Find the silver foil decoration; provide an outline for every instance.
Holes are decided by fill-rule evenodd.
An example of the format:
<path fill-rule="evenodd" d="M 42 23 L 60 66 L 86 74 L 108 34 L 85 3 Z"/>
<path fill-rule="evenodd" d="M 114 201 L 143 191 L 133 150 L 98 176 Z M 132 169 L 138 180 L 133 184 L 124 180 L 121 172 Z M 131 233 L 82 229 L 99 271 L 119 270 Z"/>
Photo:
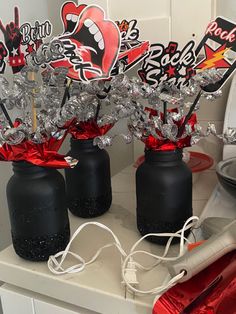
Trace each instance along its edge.
<path fill-rule="evenodd" d="M 27 58 L 27 64 L 35 66 L 39 66 L 43 64 L 47 64 L 53 61 L 59 60 L 64 58 L 64 51 L 65 51 L 63 42 L 59 40 L 54 40 L 47 44 L 45 43 L 40 46 L 36 52 L 30 54 Z"/>
<path fill-rule="evenodd" d="M 17 145 L 21 143 L 25 138 L 25 134 L 22 129 L 18 128 L 11 128 L 4 130 L 1 134 L 1 139 L 5 142 L 10 145 Z"/>
<path fill-rule="evenodd" d="M 43 143 L 52 136 L 60 138 L 63 134 L 61 128 L 74 119 L 78 122 L 94 121 L 100 127 L 110 124 L 114 124 L 123 119 L 128 119 L 128 128 L 130 133 L 126 134 L 107 135 L 94 138 L 94 145 L 103 148 L 111 145 L 113 140 L 116 136 L 120 136 L 129 144 L 134 136 L 143 141 L 151 135 L 159 140 L 168 140 L 175 142 L 179 140 L 177 124 L 185 118 L 187 103 L 191 109 L 192 103 L 190 97 L 196 96 L 203 87 L 218 80 L 222 77 L 220 71 L 208 70 L 197 73 L 190 81 L 189 85 L 179 90 L 174 86 L 162 84 L 155 89 L 137 78 L 129 79 L 124 73 L 120 73 L 109 81 L 99 80 L 85 84 L 81 82 L 72 82 L 65 80 L 69 69 L 62 67 L 54 70 L 46 66 L 40 74 L 39 66 L 50 61 L 62 57 L 64 50 L 64 46 L 60 41 L 55 40 L 48 44 L 42 45 L 38 51 L 27 59 L 28 63 L 14 78 L 12 86 L 4 77 L 0 77 L 0 91 L 6 107 L 10 109 L 17 108 L 21 110 L 21 125 L 17 128 L 10 129 L 4 116 L 0 114 L 0 123 L 2 127 L 0 131 L 0 140 L 13 145 L 27 139 L 37 143 Z M 191 135 L 193 144 L 203 137 L 212 134 L 216 135 L 213 125 L 209 125 L 205 134 L 197 124 L 193 129 L 187 122 L 181 138 Z M 32 131 L 33 123 L 31 113 L 32 99 L 37 109 L 37 129 Z M 163 103 L 176 107 L 176 111 L 166 112 L 166 120 L 163 122 Z M 232 130 L 221 136 L 224 141 L 235 142 L 235 134 Z M 213 100 L 222 95 L 220 91 L 213 94 L 203 92 L 202 95 L 208 99 Z M 38 75 L 41 75 L 42 84 L 39 83 Z M 200 109 L 198 104 L 193 111 Z M 68 91 L 69 95 L 64 94 Z"/>
<path fill-rule="evenodd" d="M 176 124 L 163 124 L 162 129 L 161 128 L 162 135 L 164 139 L 168 139 L 175 142 L 176 141 L 177 141 L 178 128 Z"/>
<path fill-rule="evenodd" d="M 222 139 L 225 144 L 234 145 L 236 145 L 236 129 L 234 128 L 227 128 L 223 134 L 217 136 L 221 139 Z"/>
<path fill-rule="evenodd" d="M 79 161 L 69 156 L 65 156 L 67 157 L 64 157 L 65 161 L 69 164 L 70 168 L 74 168 L 76 166 L 78 162 Z"/>
<path fill-rule="evenodd" d="M 222 97 L 222 90 L 219 90 L 213 93 L 209 93 L 205 92 L 202 94 L 203 97 L 210 101 L 214 101 L 219 98 Z"/>
<path fill-rule="evenodd" d="M 113 140 L 117 137 L 121 137 L 125 142 L 127 144 L 128 144 L 132 143 L 133 139 L 133 135 L 130 133 L 126 133 L 128 134 L 117 134 L 113 136 L 103 135 L 105 136 L 99 136 L 95 138 L 94 137 L 93 144 L 94 146 L 98 146 L 101 149 L 105 149 L 107 147 L 111 146 L 113 144 Z"/>
<path fill-rule="evenodd" d="M 126 144 L 131 144 L 133 140 L 133 135 L 130 133 L 126 133 L 128 134 L 120 134 L 119 136 L 123 138 L 124 139 Z"/>
<path fill-rule="evenodd" d="M 94 137 L 93 144 L 94 146 L 98 146 L 101 149 L 103 149 L 107 147 L 112 145 L 113 140 L 114 139 L 110 136 L 104 135 L 106 136 L 99 136 L 95 138 Z"/>

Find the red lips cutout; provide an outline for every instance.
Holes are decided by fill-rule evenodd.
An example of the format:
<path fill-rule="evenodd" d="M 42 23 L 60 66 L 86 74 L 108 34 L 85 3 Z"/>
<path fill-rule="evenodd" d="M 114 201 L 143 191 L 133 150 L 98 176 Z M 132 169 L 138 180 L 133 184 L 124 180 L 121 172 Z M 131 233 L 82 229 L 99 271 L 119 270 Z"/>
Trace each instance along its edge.
<path fill-rule="evenodd" d="M 74 3 L 68 2 L 62 8 L 62 18 L 64 25 L 65 31 L 67 31 L 68 21 L 66 18 L 68 14 L 77 15 L 78 19 L 77 25 L 75 22 L 75 29 L 68 35 L 61 36 L 60 39 L 64 42 L 66 49 L 66 57 L 62 60 L 56 61 L 51 63 L 51 66 L 55 68 L 61 66 L 69 68 L 68 78 L 69 77 L 75 80 L 80 80 L 84 81 L 109 78 L 110 77 L 110 73 L 117 60 L 120 47 L 120 33 L 118 27 L 113 21 L 105 19 L 105 14 L 102 8 L 94 5 L 89 6 L 81 5 L 77 7 Z M 68 53 L 67 47 L 72 46 L 74 46 L 73 51 Z"/>
<path fill-rule="evenodd" d="M 66 17 L 69 14 L 73 14 L 79 16 L 85 7 L 88 5 L 84 4 L 77 6 L 76 5 L 74 2 L 67 2 L 65 3 L 64 3 L 61 9 L 61 16 L 64 26 L 64 30 L 67 31 L 67 22 L 68 24 Z"/>

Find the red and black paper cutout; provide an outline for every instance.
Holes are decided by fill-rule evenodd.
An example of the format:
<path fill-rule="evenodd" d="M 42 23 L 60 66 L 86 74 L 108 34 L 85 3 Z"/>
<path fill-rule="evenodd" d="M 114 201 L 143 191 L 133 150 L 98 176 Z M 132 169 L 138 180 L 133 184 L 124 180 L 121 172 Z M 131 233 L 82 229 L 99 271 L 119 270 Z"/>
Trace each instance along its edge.
<path fill-rule="evenodd" d="M 201 57 L 202 49 L 204 49 L 204 57 L 195 67 L 196 70 L 201 70 L 213 68 L 221 69 L 224 73 L 223 77 L 220 81 L 215 84 L 210 84 L 204 89 L 208 92 L 213 92 L 221 88 L 235 70 L 236 66 L 236 24 L 226 19 L 221 17 L 217 17 L 216 20 L 211 22 L 208 26 L 204 37 L 196 49 L 196 53 L 197 57 Z M 229 53 L 229 57 L 225 55 Z"/>
<path fill-rule="evenodd" d="M 58 38 L 65 44 L 65 57 L 61 60 L 56 61 L 51 63 L 51 66 L 55 68 L 61 66 L 69 68 L 68 77 L 75 80 L 89 81 L 92 80 L 109 78 L 112 70 L 116 62 L 120 48 L 120 33 L 118 27 L 113 21 L 106 19 L 104 10 L 101 7 L 93 5 L 88 6 L 84 5 L 77 6 L 72 2 L 66 2 L 61 9 L 61 15 L 64 26 L 65 34 Z"/>
<path fill-rule="evenodd" d="M 121 45 L 119 54 L 117 62 L 114 67 L 112 71 L 112 76 L 117 75 L 120 71 L 125 72 L 129 70 L 135 66 L 145 58 L 148 54 L 150 49 L 150 45 L 149 41 L 139 41 L 140 30 L 137 26 L 137 20 L 133 19 L 129 21 L 125 19 L 121 21 L 115 21 L 119 29 L 121 37 Z"/>
<path fill-rule="evenodd" d="M 4 39 L 4 43 L 0 41 L 0 73 L 2 74 L 5 72 L 6 64 L 5 60 L 8 55 L 8 63 L 12 68 L 13 74 L 17 73 L 23 68 L 26 63 L 26 56 L 31 53 L 36 51 L 43 42 L 43 40 L 51 36 L 52 32 L 52 24 L 47 20 L 41 24 L 39 21 L 35 21 L 34 25 L 27 22 L 20 25 L 20 21 L 19 8 L 16 6 L 14 9 L 14 20 L 4 25 L 2 20 L 0 18 L 0 29 L 3 35 Z"/>
<path fill-rule="evenodd" d="M 215 21 L 211 22 L 208 26 L 204 37 L 196 49 L 194 41 L 190 41 L 181 51 L 179 48 L 177 42 L 170 42 L 167 48 L 160 44 L 155 44 L 151 45 L 150 53 L 144 60 L 141 68 L 138 73 L 142 80 L 157 88 L 160 83 L 165 82 L 175 85 L 179 88 L 184 85 L 187 85 L 190 78 L 198 71 L 214 68 L 219 69 L 223 72 L 223 78 L 215 84 L 210 84 L 202 89 L 208 92 L 214 92 L 221 88 L 235 70 L 236 66 L 236 24 L 221 17 L 217 17 Z M 196 59 L 199 62 L 196 64 Z"/>
<path fill-rule="evenodd" d="M 0 43 L 0 74 L 3 74 L 5 71 L 6 66 L 6 62 L 5 60 L 8 54 L 7 50 L 3 42 L 1 40 Z"/>
<path fill-rule="evenodd" d="M 170 42 L 167 47 L 161 44 L 152 44 L 148 56 L 144 60 L 141 67 L 138 72 L 139 75 L 143 81 L 148 83 L 154 87 L 156 87 L 161 83 L 167 82 L 178 87 L 186 85 L 191 77 L 195 74 L 195 70 L 193 68 L 195 65 L 196 58 L 195 53 L 195 41 L 190 41 L 185 45 L 183 49 L 180 49 L 177 42 Z"/>
<path fill-rule="evenodd" d="M 138 21 L 135 19 L 133 19 L 129 21 L 125 19 L 121 21 L 116 21 L 116 23 L 119 29 L 121 36 L 121 40 L 138 40 L 140 35 L 140 31 L 138 27 L 137 26 Z"/>
<path fill-rule="evenodd" d="M 23 48 L 24 45 L 25 51 L 25 57 L 29 54 L 36 52 L 39 47 L 43 44 L 44 39 L 45 39 L 50 37 L 52 33 L 52 24 L 47 19 L 45 22 L 41 23 L 39 21 L 35 21 L 34 25 L 31 25 L 31 24 L 27 22 L 21 25 L 20 30 L 20 32 L 22 36 L 22 40 L 21 44 Z"/>
<path fill-rule="evenodd" d="M 21 50 L 21 46 L 22 36 L 20 32 L 19 15 L 19 11 L 18 7 L 15 7 L 14 12 L 14 21 L 12 21 L 5 26 L 3 24 L 1 19 L 0 22 L 0 30 L 1 30 L 3 34 L 6 47 L 8 51 L 9 59 L 9 63 L 12 68 L 14 74 L 20 71 L 21 69 L 25 64 L 25 62 L 24 55 Z"/>

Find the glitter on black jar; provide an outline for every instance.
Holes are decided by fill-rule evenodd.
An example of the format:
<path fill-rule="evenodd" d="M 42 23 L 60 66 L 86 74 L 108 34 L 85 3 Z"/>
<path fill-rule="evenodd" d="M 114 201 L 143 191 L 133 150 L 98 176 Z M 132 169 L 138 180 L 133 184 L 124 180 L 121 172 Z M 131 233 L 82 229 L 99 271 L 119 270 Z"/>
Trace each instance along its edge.
<path fill-rule="evenodd" d="M 66 184 L 68 207 L 71 212 L 78 217 L 89 218 L 100 216 L 110 209 L 112 198 L 111 179 L 110 170 L 110 159 L 108 154 L 105 150 L 93 145 L 93 140 L 78 140 L 71 138 L 71 151 L 67 154 L 79 160 L 79 161 L 74 169 L 65 169 Z"/>
<path fill-rule="evenodd" d="M 11 230 L 14 249 L 18 255 L 25 259 L 33 261 L 46 261 L 49 257 L 64 249 L 69 242 L 70 232 L 68 214 L 66 206 L 65 187 L 63 176 L 57 170 L 36 166 L 26 162 L 13 162 L 13 168 L 14 174 L 10 179 L 7 186 L 7 198 L 9 210 L 11 226 Z"/>

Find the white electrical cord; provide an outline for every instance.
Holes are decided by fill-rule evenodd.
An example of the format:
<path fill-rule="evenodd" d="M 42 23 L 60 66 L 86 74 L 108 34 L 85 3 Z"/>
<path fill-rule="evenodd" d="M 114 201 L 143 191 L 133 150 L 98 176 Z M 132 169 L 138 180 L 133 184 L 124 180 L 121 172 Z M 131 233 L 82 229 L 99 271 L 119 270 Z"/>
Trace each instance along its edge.
<path fill-rule="evenodd" d="M 182 229 L 174 233 L 158 233 L 148 234 L 144 236 L 134 244 L 129 253 L 126 257 L 122 265 L 122 277 L 125 283 L 130 290 L 136 293 L 141 294 L 158 294 L 163 292 L 167 290 L 173 286 L 185 275 L 184 271 L 174 277 L 166 284 L 146 291 L 137 289 L 134 287 L 126 280 L 125 275 L 126 275 L 125 271 L 128 263 L 133 256 L 137 254 L 144 254 L 154 258 L 158 260 L 155 264 L 147 268 L 137 263 L 134 264 L 139 268 L 147 271 L 152 269 L 158 265 L 162 261 L 172 261 L 176 260 L 183 255 L 185 251 L 185 247 L 184 242 L 185 241 L 189 243 L 189 240 L 184 237 L 184 232 L 195 226 L 199 219 L 198 217 L 192 215 L 185 223 Z M 161 237 L 170 237 L 166 245 L 165 250 L 162 256 L 155 255 L 146 251 L 135 251 L 136 247 L 146 238 L 150 236 Z M 178 256 L 172 257 L 165 257 L 168 253 L 172 240 L 177 237 L 180 238 L 180 247 Z"/>
<path fill-rule="evenodd" d="M 48 267 L 51 272 L 58 275 L 60 274 L 73 273 L 81 272 L 85 267 L 86 265 L 90 264 L 95 261 L 102 251 L 104 249 L 113 246 L 117 247 L 121 255 L 121 256 L 126 257 L 127 255 L 121 246 L 121 244 L 117 236 L 106 226 L 100 223 L 96 222 L 87 222 L 80 226 L 75 232 L 72 236 L 70 241 L 67 246 L 65 250 L 58 253 L 53 256 L 50 256 L 48 262 Z M 99 249 L 96 253 L 92 258 L 92 259 L 87 262 L 79 255 L 74 253 L 69 250 L 72 242 L 77 236 L 85 227 L 90 225 L 94 225 L 99 227 L 109 232 L 113 237 L 115 241 L 115 243 L 111 243 L 106 245 Z M 72 255 L 72 256 L 80 261 L 80 263 L 68 268 L 64 269 L 62 266 L 67 256 L 68 255 Z M 61 258 L 60 262 L 56 261 L 60 256 Z"/>
<path fill-rule="evenodd" d="M 134 287 L 134 281 L 136 284 L 136 279 L 134 280 L 133 276 L 136 271 L 135 267 L 147 271 L 152 269 L 158 265 L 161 261 L 174 261 L 183 255 L 185 251 L 185 241 L 189 243 L 188 239 L 184 238 L 184 232 L 196 225 L 199 220 L 197 216 L 191 216 L 185 223 L 182 229 L 174 233 L 154 233 L 145 235 L 134 244 L 128 254 L 124 251 L 118 238 L 113 232 L 113 231 L 103 224 L 96 222 L 88 222 L 80 226 L 73 235 L 65 250 L 49 257 L 48 263 L 48 267 L 51 272 L 57 275 L 69 273 L 75 273 L 83 271 L 86 265 L 93 263 L 101 253 L 103 249 L 115 246 L 121 255 L 121 271 L 123 282 L 129 289 L 135 293 L 142 294 L 158 294 L 165 291 L 177 283 L 184 275 L 184 271 L 173 278 L 167 283 L 163 285 L 146 291 L 140 290 Z M 83 229 L 89 225 L 93 225 L 101 228 L 107 231 L 111 234 L 115 241 L 100 248 L 92 258 L 87 262 L 79 255 L 70 251 L 70 247 L 73 241 Z M 163 255 L 159 256 L 142 250 L 135 250 L 140 243 L 149 236 L 160 237 L 169 237 Z M 157 260 L 152 266 L 146 267 L 134 261 L 133 256 L 137 254 L 145 254 Z M 178 256 L 172 257 L 167 257 L 168 252 L 172 241 L 175 237 L 180 238 L 180 247 Z M 63 265 L 64 261 L 68 255 L 70 255 L 77 259 L 79 263 L 64 269 Z M 131 276 L 127 276 L 129 271 L 132 272 Z M 132 280 L 129 279 L 132 277 Z"/>

